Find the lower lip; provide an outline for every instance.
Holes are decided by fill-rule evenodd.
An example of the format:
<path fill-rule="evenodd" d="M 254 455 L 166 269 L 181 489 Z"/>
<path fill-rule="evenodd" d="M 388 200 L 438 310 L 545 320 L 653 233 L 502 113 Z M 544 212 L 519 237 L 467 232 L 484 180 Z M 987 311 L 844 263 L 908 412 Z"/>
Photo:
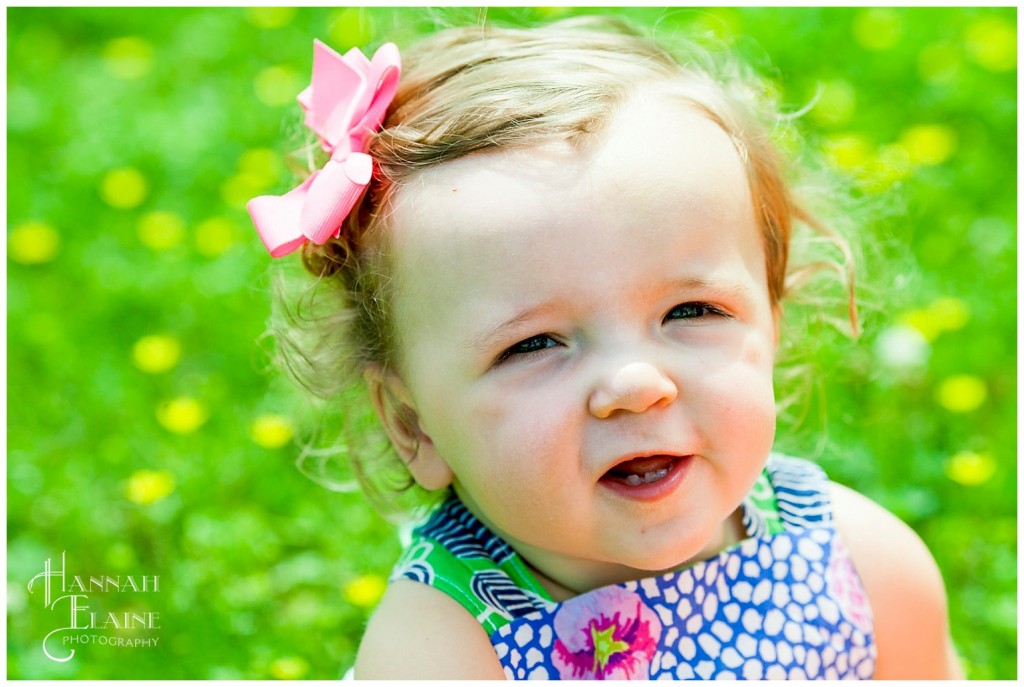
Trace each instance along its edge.
<path fill-rule="evenodd" d="M 601 479 L 599 483 L 609 490 L 617 495 L 630 500 L 645 502 L 653 502 L 671 495 L 681 484 L 687 476 L 693 457 L 688 455 L 674 460 L 667 475 L 663 478 L 655 482 L 633 486 L 612 479 Z"/>

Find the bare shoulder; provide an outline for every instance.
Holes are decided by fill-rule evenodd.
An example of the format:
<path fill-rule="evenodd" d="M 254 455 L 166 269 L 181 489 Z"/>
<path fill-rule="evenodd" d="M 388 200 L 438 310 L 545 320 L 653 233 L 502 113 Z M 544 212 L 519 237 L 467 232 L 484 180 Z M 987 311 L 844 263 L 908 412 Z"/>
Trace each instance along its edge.
<path fill-rule="evenodd" d="M 357 679 L 504 679 L 504 674 L 485 631 L 473 617 L 451 597 L 432 587 L 412 581 L 400 580 L 391 584 L 369 622 L 359 648 L 354 674 Z"/>
<path fill-rule="evenodd" d="M 926 546 L 912 529 L 888 511 L 866 497 L 846 487 L 833 483 L 830 487 L 837 527 L 849 549 L 870 601 L 875 620 L 875 636 L 878 648 L 877 679 L 962 679 L 963 675 L 950 640 L 945 588 L 938 567 Z"/>

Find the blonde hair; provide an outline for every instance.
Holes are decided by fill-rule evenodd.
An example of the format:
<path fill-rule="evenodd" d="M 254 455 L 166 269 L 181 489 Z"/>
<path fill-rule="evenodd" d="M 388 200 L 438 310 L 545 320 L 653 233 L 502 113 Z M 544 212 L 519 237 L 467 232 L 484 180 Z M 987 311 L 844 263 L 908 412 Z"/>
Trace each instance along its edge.
<path fill-rule="evenodd" d="M 707 115 L 729 134 L 744 161 L 764 243 L 771 304 L 778 306 L 796 285 L 824 266 L 839 270 L 849 287 L 850 321 L 856 330 L 849 249 L 843 240 L 795 202 L 772 133 L 783 125 L 771 89 L 730 63 L 716 65 L 704 52 L 691 48 L 682 60 L 618 20 L 607 18 L 576 18 L 533 29 L 502 29 L 486 26 L 444 29 L 403 52 L 403 76 L 381 131 L 371 139 L 368 152 L 375 161 L 375 174 L 359 205 L 343 223 L 339 237 L 321 246 L 305 244 L 302 264 L 318 279 L 299 309 L 290 310 L 276 332 L 282 365 L 307 389 L 321 398 L 339 398 L 371 363 L 390 367 L 396 363 L 396 332 L 390 309 L 391 300 L 387 244 L 390 199 L 425 169 L 466 155 L 497 148 L 530 147 L 557 140 L 581 141 L 599 133 L 621 103 L 642 84 L 662 84 Z M 843 260 L 790 266 L 789 255 L 794 225 L 805 227 L 839 247 Z M 405 468 L 394 454 L 386 456 L 390 486 L 382 487 L 365 459 L 350 443 L 344 449 L 360 482 L 378 505 L 388 507 L 396 476 Z"/>

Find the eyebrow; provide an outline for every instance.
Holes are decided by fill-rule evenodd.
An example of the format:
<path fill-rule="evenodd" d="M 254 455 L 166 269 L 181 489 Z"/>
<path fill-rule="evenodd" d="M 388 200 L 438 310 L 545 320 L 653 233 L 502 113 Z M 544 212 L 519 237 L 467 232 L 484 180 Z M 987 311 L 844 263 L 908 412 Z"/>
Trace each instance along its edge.
<path fill-rule="evenodd" d="M 509 318 L 484 331 L 472 334 L 462 342 L 462 348 L 484 353 L 489 351 L 506 332 L 517 325 L 553 308 L 554 301 L 544 301 L 519 309 Z M 752 291 L 750 285 L 740 281 L 708 279 L 701 277 L 683 277 L 665 281 L 662 287 L 662 292 L 683 291 L 710 291 L 738 298 L 749 299 Z"/>
<path fill-rule="evenodd" d="M 482 332 L 473 334 L 463 342 L 462 347 L 482 353 L 486 352 L 496 345 L 496 341 L 502 338 L 505 332 L 519 324 L 532 318 L 553 307 L 553 301 L 544 301 L 517 310 L 513 316 Z"/>
<path fill-rule="evenodd" d="M 664 286 L 666 291 L 686 290 L 711 291 L 738 297 L 749 297 L 752 290 L 749 283 L 728 279 L 709 279 L 701 277 L 683 277 L 666 281 Z"/>

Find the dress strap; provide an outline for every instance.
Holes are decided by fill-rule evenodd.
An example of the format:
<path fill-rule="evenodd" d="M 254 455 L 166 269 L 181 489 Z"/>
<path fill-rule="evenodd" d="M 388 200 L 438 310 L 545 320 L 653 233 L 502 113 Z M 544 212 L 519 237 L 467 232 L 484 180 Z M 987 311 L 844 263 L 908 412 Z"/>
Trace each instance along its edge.
<path fill-rule="evenodd" d="M 780 519 L 788 530 L 802 530 L 821 526 L 833 522 L 833 508 L 828 486 L 829 482 L 827 474 L 817 465 L 809 461 L 772 453 L 766 465 L 766 470 L 771 481 Z"/>
<path fill-rule="evenodd" d="M 741 504 L 742 520 L 747 538 L 760 538 L 786 531 L 781 518 L 773 484 L 771 480 L 767 465 L 758 476 L 754 484 Z"/>
<path fill-rule="evenodd" d="M 434 511 L 427 520 L 412 532 L 412 541 L 392 571 L 391 580 L 408 579 L 432 586 L 454 598 L 475 617 L 489 634 L 516 618 L 553 604 L 549 596 L 513 549 L 478 520 L 453 494 Z"/>

